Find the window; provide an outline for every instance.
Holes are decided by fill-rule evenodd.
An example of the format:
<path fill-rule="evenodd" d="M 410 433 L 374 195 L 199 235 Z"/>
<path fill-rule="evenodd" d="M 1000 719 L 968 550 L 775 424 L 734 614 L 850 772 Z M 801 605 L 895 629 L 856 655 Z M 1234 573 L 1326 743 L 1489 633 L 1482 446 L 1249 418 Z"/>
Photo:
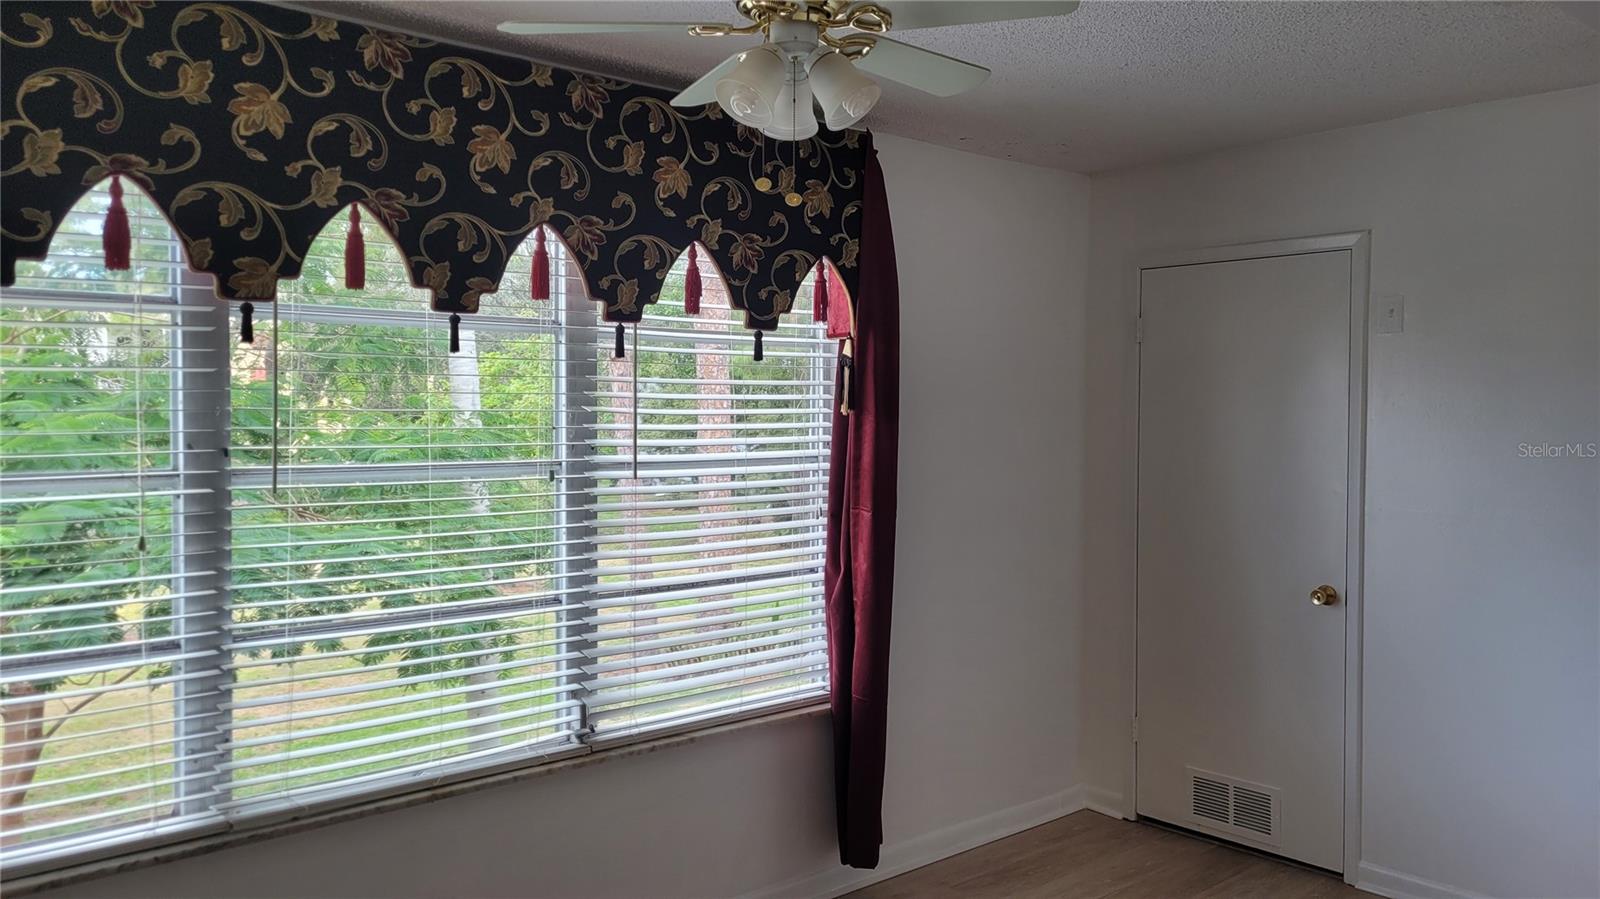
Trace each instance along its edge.
<path fill-rule="evenodd" d="M 826 686 L 821 573 L 833 347 L 804 308 L 766 341 L 764 362 L 709 271 L 700 315 L 683 315 L 681 259 L 661 300 L 629 335 L 626 359 L 613 359 L 613 334 L 555 252 L 552 301 L 527 300 L 530 246 L 460 331 L 460 353 L 449 353 L 447 316 L 431 311 L 382 230 L 367 225 L 368 288 L 342 288 L 342 213 L 313 245 L 300 280 L 280 283 L 278 303 L 257 305 L 256 342 L 237 346 L 238 310 L 213 298 L 209 279 L 188 275 L 179 245 L 151 202 L 129 190 L 135 269 L 123 273 L 101 268 L 98 231 L 107 196 L 97 188 L 65 222 L 47 262 L 22 264 L 0 307 L 0 702 L 4 715 L 0 826 L 9 873 L 400 789 L 493 768 L 523 765 L 818 698 Z"/>
<path fill-rule="evenodd" d="M 752 338 L 710 286 L 698 317 L 683 316 L 681 302 L 657 303 L 640 326 L 626 360 L 614 360 L 608 339 L 593 389 L 593 449 L 579 492 L 589 498 L 585 537 L 592 556 L 585 613 L 591 626 L 584 680 L 588 718 L 597 738 L 612 739 L 708 720 L 750 704 L 818 694 L 826 676 L 821 574 L 833 358 L 821 326 L 805 324 L 765 338 L 764 361 L 752 361 Z"/>

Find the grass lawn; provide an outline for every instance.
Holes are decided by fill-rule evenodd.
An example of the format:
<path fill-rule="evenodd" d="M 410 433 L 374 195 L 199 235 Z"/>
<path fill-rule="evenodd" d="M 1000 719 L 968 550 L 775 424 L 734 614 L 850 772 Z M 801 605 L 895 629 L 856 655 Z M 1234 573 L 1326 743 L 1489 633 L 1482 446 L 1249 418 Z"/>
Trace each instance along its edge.
<path fill-rule="evenodd" d="M 479 714 L 508 715 L 480 727 L 517 732 L 433 751 L 433 743 L 470 736 L 467 725 L 440 733 L 439 726 L 466 722 L 467 715 L 452 704 L 488 696 L 461 692 L 440 694 L 439 689 L 460 690 L 460 679 L 411 687 L 391 684 L 399 672 L 392 668 L 370 669 L 353 655 L 238 668 L 235 700 L 355 687 L 359 694 L 312 697 L 234 711 L 236 741 L 269 741 L 233 750 L 234 762 L 294 751 L 299 757 L 269 762 L 235 772 L 236 777 L 254 782 L 234 790 L 235 799 L 259 796 L 491 747 L 504 748 L 549 735 L 544 729 L 530 727 L 557 714 L 541 708 L 561 699 L 560 695 L 525 698 L 487 705 Z M 174 696 L 170 683 L 149 688 L 133 687 L 156 672 L 137 668 L 119 690 L 97 698 L 67 720 L 49 741 L 25 800 L 28 806 L 47 805 L 26 813 L 25 827 L 106 814 L 94 820 L 24 835 L 30 841 L 169 815 L 174 794 L 172 755 Z M 484 689 L 500 689 L 508 696 L 558 686 L 557 678 L 520 681 L 555 667 L 539 658 L 555 653 L 553 646 L 518 649 L 515 657 L 528 663 L 505 673 L 520 682 L 501 689 L 491 682 Z M 774 622 L 798 616 L 796 599 L 763 602 L 760 597 L 793 588 L 775 588 L 747 593 L 745 611 L 770 610 Z M 306 755 L 309 751 L 377 738 L 381 743 Z M 63 714 L 65 701 L 49 698 L 44 712 L 48 719 Z M 394 703 L 355 711 L 333 711 L 342 706 L 389 701 Z M 516 620 L 520 624 L 554 623 L 553 613 Z M 364 759 L 403 750 L 416 752 L 373 762 Z M 533 632 L 522 637 L 532 643 L 549 639 L 548 633 Z M 358 725 L 329 733 L 306 735 L 309 730 Z M 295 684 L 253 684 L 290 676 Z M 253 725 L 251 721 L 284 717 L 292 712 L 293 719 Z M 695 599 L 658 603 L 661 608 L 695 603 Z M 382 739 L 409 731 L 419 732 L 390 742 Z M 484 657 L 490 663 L 502 661 L 498 653 Z M 120 815 L 113 812 L 134 807 L 139 809 Z"/>
<path fill-rule="evenodd" d="M 174 793 L 172 755 L 174 705 L 173 686 L 165 684 L 150 688 L 125 689 L 99 697 L 65 722 L 47 744 L 25 804 L 62 803 L 27 812 L 26 827 L 137 806 L 153 806 L 128 815 L 103 818 L 76 827 L 27 834 L 27 840 L 60 836 L 79 830 L 126 823 L 168 814 Z M 267 691 L 284 695 L 289 686 L 250 690 L 249 683 L 293 675 L 302 681 L 292 686 L 296 692 L 336 687 L 366 687 L 360 694 L 313 698 L 239 711 L 235 719 L 240 740 L 287 736 L 307 730 L 417 713 L 419 717 L 315 736 L 294 737 L 236 750 L 235 760 L 331 746 L 349 740 L 365 740 L 467 720 L 465 711 L 447 711 L 449 703 L 462 701 L 461 693 L 441 696 L 434 690 L 385 684 L 396 677 L 393 669 L 369 670 L 352 656 L 247 668 L 238 671 L 240 698 Z M 430 744 L 467 734 L 464 729 L 447 733 L 427 732 L 378 747 L 366 746 L 261 765 L 237 773 L 241 778 L 274 777 L 273 781 L 242 788 L 234 794 L 241 798 L 426 760 Z M 493 715 L 526 710 L 530 717 L 490 724 L 489 728 L 518 728 L 539 721 L 538 706 L 555 700 L 554 696 L 489 705 L 484 711 Z M 298 769 L 336 765 L 402 749 L 420 750 L 416 755 L 365 765 L 353 765 L 317 775 L 295 776 Z M 396 699 L 396 704 L 368 710 L 318 715 L 341 705 Z M 549 648 L 520 651 L 517 657 L 536 667 Z M 498 738 L 506 746 L 543 734 L 534 730 Z M 283 716 L 293 711 L 294 720 L 251 727 L 249 720 Z M 67 705 L 59 699 L 46 701 L 45 716 L 60 716 Z M 557 683 L 554 678 L 516 686 L 520 693 Z M 149 669 L 140 669 L 124 684 L 124 688 L 150 677 Z M 527 669 L 518 668 L 514 676 L 526 676 Z M 453 753 L 479 747 L 455 747 Z"/>

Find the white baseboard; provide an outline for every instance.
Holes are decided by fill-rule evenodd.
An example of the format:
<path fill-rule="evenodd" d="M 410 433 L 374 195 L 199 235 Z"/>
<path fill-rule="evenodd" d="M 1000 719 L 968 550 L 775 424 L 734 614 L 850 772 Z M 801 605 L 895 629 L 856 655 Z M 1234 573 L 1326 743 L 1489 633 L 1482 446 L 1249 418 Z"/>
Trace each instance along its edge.
<path fill-rule="evenodd" d="M 1367 863 L 1361 863 L 1355 885 L 1360 889 L 1393 899 L 1488 899 L 1484 895 Z"/>
<path fill-rule="evenodd" d="M 1040 799 L 1031 801 L 884 847 L 877 869 L 865 870 L 836 866 L 747 894 L 745 899 L 830 899 L 1022 831 L 1086 808 L 1085 788 L 1080 785 Z"/>
<path fill-rule="evenodd" d="M 1354 885 L 1359 889 L 1392 899 L 1491 899 L 1485 895 L 1368 863 L 1361 863 Z M 1123 818 L 1125 802 L 1122 792 L 1090 786 L 1080 787 L 1084 795 L 1084 808 L 1115 818 Z"/>
<path fill-rule="evenodd" d="M 1125 802 L 1122 792 L 1091 786 L 1084 786 L 1084 807 L 1088 809 L 1109 817 L 1120 819 L 1124 817 Z"/>
<path fill-rule="evenodd" d="M 1372 864 L 1362 863 L 1359 868 L 1355 887 L 1391 899 L 1490 899 L 1484 895 Z M 1115 818 L 1123 818 L 1125 802 L 1121 792 L 1090 786 L 1081 787 L 1084 795 L 1084 808 Z"/>
<path fill-rule="evenodd" d="M 831 899 L 1084 809 L 1121 819 L 1125 800 L 1120 792 L 1080 784 L 1054 794 L 883 847 L 878 868 L 866 870 L 830 865 L 823 870 L 746 894 L 745 899 Z M 1393 899 L 1489 899 L 1481 894 L 1363 862 L 1355 885 L 1360 889 Z"/>

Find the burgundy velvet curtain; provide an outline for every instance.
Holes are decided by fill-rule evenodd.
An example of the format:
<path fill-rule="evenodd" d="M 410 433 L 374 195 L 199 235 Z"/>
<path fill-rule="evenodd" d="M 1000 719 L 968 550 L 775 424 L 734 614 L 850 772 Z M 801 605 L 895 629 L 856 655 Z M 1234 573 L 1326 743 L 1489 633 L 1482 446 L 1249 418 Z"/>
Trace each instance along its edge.
<path fill-rule="evenodd" d="M 838 834 L 842 864 L 861 868 L 877 867 L 882 836 L 881 810 L 884 778 L 890 620 L 894 568 L 897 479 L 899 332 L 897 273 L 889 211 L 876 150 L 869 150 L 864 194 L 859 287 L 854 302 L 853 357 L 841 354 L 837 383 L 848 414 L 835 407 L 830 464 L 825 583 L 829 648 Z"/>

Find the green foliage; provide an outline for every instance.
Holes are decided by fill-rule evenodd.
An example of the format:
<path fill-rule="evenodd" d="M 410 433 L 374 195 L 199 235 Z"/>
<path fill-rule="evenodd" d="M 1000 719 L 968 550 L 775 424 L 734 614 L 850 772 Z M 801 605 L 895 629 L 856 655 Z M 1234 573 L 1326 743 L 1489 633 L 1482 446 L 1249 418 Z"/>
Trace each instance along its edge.
<path fill-rule="evenodd" d="M 528 580 L 554 574 L 547 531 L 554 514 L 548 483 L 540 479 L 488 482 L 465 481 L 450 472 L 452 462 L 548 462 L 553 448 L 553 379 L 551 338 L 538 334 L 478 335 L 469 383 L 452 384 L 441 315 L 430 327 L 296 322 L 279 327 L 279 491 L 235 490 L 234 596 L 236 625 L 269 627 L 276 622 L 428 607 L 429 624 L 381 631 L 363 639 L 362 663 L 377 665 L 398 657 L 398 678 L 439 675 L 428 687 L 449 687 L 476 666 L 515 659 L 518 642 L 501 619 L 454 621 L 436 612 L 441 605 L 533 594 Z M 235 467 L 271 465 L 273 383 L 260 345 L 234 353 L 232 442 Z M 338 242 L 326 236 L 313 245 L 305 273 L 288 302 L 344 303 L 333 269 Z M 346 648 L 349 628 L 329 627 L 325 637 L 274 645 L 270 652 L 281 659 Z M 419 295 L 390 276 L 366 301 L 418 313 Z M 296 471 L 307 466 L 337 466 L 352 473 L 340 486 L 298 485 Z M 426 465 L 441 483 L 399 483 L 366 466 Z"/>
<path fill-rule="evenodd" d="M 136 328 L 134 315 L 114 312 L 81 312 L 8 306 L 0 320 L 0 449 L 4 475 L 73 474 L 91 475 L 122 471 L 161 471 L 169 467 L 170 376 L 164 369 L 168 330 L 158 324 Z M 171 501 L 163 497 L 141 497 L 134 493 L 107 499 L 9 497 L 0 521 L 0 580 L 9 589 L 0 606 L 8 614 L 0 628 L 0 654 L 6 657 L 89 648 L 123 640 L 131 627 L 148 639 L 170 633 L 170 622 L 137 620 L 166 618 L 169 606 L 158 599 L 140 607 L 132 623 L 120 615 L 117 600 L 134 601 L 146 596 L 146 581 L 133 579 L 162 574 L 171 544 Z M 35 692 L 60 687 L 61 678 L 45 677 L 30 685 Z M 121 585 L 86 589 L 71 585 L 100 580 Z"/>

